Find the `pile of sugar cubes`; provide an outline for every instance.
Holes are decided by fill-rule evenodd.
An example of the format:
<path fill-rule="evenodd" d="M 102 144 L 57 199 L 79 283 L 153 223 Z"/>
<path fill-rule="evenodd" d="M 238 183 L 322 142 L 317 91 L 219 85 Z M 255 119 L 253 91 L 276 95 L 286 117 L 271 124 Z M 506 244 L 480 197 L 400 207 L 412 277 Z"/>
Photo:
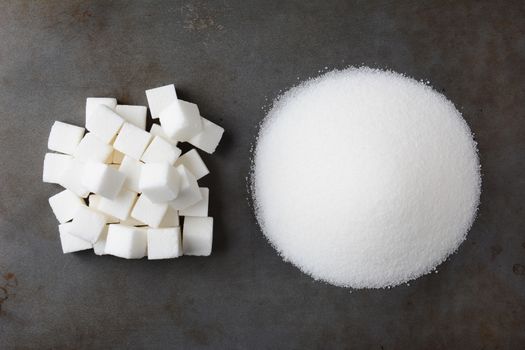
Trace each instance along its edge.
<path fill-rule="evenodd" d="M 208 216 L 209 189 L 199 186 L 197 181 L 210 172 L 195 148 L 181 155 L 177 142 L 187 142 L 201 150 L 210 154 L 214 152 L 225 129 L 200 116 L 198 105 L 178 99 L 174 84 L 145 91 L 152 118 L 160 120 L 160 124 L 153 124 L 150 131 L 146 131 L 147 107 L 131 105 L 118 105 L 116 98 L 86 98 L 86 128 L 56 121 L 52 127 L 47 148 L 58 153 L 46 153 L 44 162 L 43 182 L 60 184 L 65 190 L 49 198 L 49 204 L 58 221 L 61 244 L 64 254 L 92 248 L 97 255 L 108 254 L 127 259 L 165 259 L 188 255 L 207 256 L 211 254 L 213 233 L 213 218 Z M 178 215 L 184 217 L 182 233 Z"/>

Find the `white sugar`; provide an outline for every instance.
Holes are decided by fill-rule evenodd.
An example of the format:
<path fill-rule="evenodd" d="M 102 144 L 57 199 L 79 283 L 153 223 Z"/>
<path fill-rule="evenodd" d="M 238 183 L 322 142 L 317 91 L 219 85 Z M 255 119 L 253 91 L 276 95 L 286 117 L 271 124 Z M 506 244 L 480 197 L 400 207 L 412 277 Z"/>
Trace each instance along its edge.
<path fill-rule="evenodd" d="M 283 257 L 313 277 L 335 285 L 356 288 L 380 288 L 398 285 L 430 272 L 459 247 L 473 222 L 479 201 L 481 181 L 476 145 L 465 121 L 451 102 L 428 86 L 399 74 L 366 68 L 353 68 L 330 72 L 288 91 L 275 103 L 262 124 L 255 151 L 251 184 L 257 218 L 266 237 Z"/>

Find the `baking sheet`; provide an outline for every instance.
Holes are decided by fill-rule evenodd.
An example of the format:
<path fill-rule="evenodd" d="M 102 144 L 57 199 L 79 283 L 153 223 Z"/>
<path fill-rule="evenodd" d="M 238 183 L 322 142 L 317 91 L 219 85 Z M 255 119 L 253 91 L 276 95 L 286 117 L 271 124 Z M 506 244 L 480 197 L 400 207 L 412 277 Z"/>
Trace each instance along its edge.
<path fill-rule="evenodd" d="M 382 349 L 523 348 L 525 344 L 525 216 L 523 212 L 525 127 L 523 111 L 525 70 L 524 9 L 522 1 L 463 1 L 134 1 L 67 1 L 1 1 L 0 10 L 0 277 L 0 348 L 168 348 L 258 349 L 353 348 Z M 280 259 L 259 232 L 247 200 L 246 182 L 251 145 L 266 108 L 280 92 L 323 70 L 363 64 L 390 69 L 428 81 L 455 103 L 469 124 L 479 144 L 483 176 L 483 190 L 479 215 L 465 243 L 436 273 L 390 290 L 347 290 L 316 282 Z M 210 213 L 215 219 L 214 253 L 210 258 L 187 257 L 172 261 L 127 261 L 86 252 L 62 256 L 56 223 L 46 200 L 60 188 L 40 181 L 48 133 L 54 119 L 83 125 L 86 96 L 116 96 L 121 104 L 146 104 L 145 89 L 175 82 L 180 97 L 198 104 L 202 115 L 223 126 L 227 131 L 216 155 L 203 157 L 212 172 L 202 182 L 211 188 Z"/>

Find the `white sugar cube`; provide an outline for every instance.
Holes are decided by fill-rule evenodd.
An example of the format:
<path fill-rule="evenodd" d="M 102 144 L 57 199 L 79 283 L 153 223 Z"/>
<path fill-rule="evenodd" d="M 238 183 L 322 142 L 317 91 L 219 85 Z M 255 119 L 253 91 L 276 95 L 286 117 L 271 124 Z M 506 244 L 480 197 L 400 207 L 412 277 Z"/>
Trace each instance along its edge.
<path fill-rule="evenodd" d="M 176 227 L 180 225 L 178 211 L 174 209 L 173 209 L 169 204 L 165 215 L 159 227 L 164 227 L 162 228 L 171 227 Z"/>
<path fill-rule="evenodd" d="M 202 122 L 197 105 L 192 103 L 180 100 L 177 100 L 172 103 L 163 110 L 162 111 L 159 116 L 161 125 L 165 133 L 169 138 L 184 141 L 188 140 L 199 133 L 202 129 Z"/>
<path fill-rule="evenodd" d="M 124 119 L 120 116 L 112 109 L 105 105 L 99 105 L 94 109 L 93 113 L 89 116 L 87 116 L 86 123 L 86 129 L 88 130 L 103 142 L 108 144 L 112 141 L 124 122 Z"/>
<path fill-rule="evenodd" d="M 179 193 L 180 181 L 178 171 L 167 163 L 147 163 L 142 166 L 141 174 L 139 183 L 139 187 L 143 193 L 147 195 L 150 200 L 156 203 L 166 202 L 175 199 Z"/>
<path fill-rule="evenodd" d="M 83 173 L 84 163 L 76 159 L 72 159 L 69 163 L 65 170 L 61 173 L 59 184 L 65 188 L 70 190 L 80 197 L 85 198 L 89 195 L 89 190 L 83 186 L 81 181 Z"/>
<path fill-rule="evenodd" d="M 115 110 L 120 116 L 128 122 L 144 130 L 146 129 L 147 107 L 143 106 L 135 105 L 117 105 Z"/>
<path fill-rule="evenodd" d="M 112 164 L 116 164 L 120 165 L 121 164 L 123 159 L 125 155 L 122 153 L 116 150 L 113 150 L 111 157 L 111 162 Z"/>
<path fill-rule="evenodd" d="M 175 87 L 172 83 L 171 85 L 162 86 L 157 88 L 146 90 L 146 94 L 151 114 L 153 119 L 159 118 L 160 112 L 168 106 L 168 105 L 177 100 L 177 97 Z"/>
<path fill-rule="evenodd" d="M 98 194 L 109 199 L 115 198 L 122 188 L 126 175 L 112 168 L 105 164 L 88 161 L 84 166 L 82 178 L 82 185 L 91 192 Z"/>
<path fill-rule="evenodd" d="M 43 182 L 48 183 L 52 183 L 59 184 L 63 173 L 68 167 L 72 160 L 72 156 L 64 154 L 54 153 L 46 153 L 44 160 L 43 173 Z"/>
<path fill-rule="evenodd" d="M 109 226 L 107 225 L 106 225 L 103 230 L 103 231 L 99 237 L 99 238 L 93 245 L 93 250 L 96 255 L 105 255 L 105 248 Z"/>
<path fill-rule="evenodd" d="M 64 223 L 70 220 L 74 217 L 77 210 L 80 206 L 84 206 L 83 200 L 71 191 L 66 189 L 56 194 L 49 198 L 49 203 L 53 212 L 60 223 Z"/>
<path fill-rule="evenodd" d="M 81 206 L 76 209 L 75 215 L 73 219 L 70 233 L 76 236 L 93 244 L 96 242 L 103 231 L 106 224 L 106 220 L 105 216 L 97 211 L 86 206 Z"/>
<path fill-rule="evenodd" d="M 195 204 L 202 198 L 197 181 L 193 175 L 187 169 L 184 165 L 179 165 L 176 169 L 179 175 L 180 179 L 180 189 L 177 197 L 173 200 L 169 202 L 170 206 L 177 210 L 181 210 L 189 207 Z"/>
<path fill-rule="evenodd" d="M 139 128 L 132 124 L 128 123 L 124 123 L 113 145 L 115 149 L 135 159 L 139 160 L 149 143 L 151 139 L 151 134 Z"/>
<path fill-rule="evenodd" d="M 86 120 L 87 122 L 88 118 L 94 111 L 99 105 L 104 105 L 114 110 L 117 104 L 117 100 L 114 98 L 95 97 L 91 97 L 86 99 Z"/>
<path fill-rule="evenodd" d="M 147 239 L 148 259 L 152 260 L 159 259 L 167 259 L 180 257 L 182 254 L 182 245 L 180 227 L 173 227 L 171 228 L 159 228 L 153 229 L 151 228 L 147 230 Z"/>
<path fill-rule="evenodd" d="M 73 225 L 72 223 L 64 223 L 58 226 L 59 230 L 60 237 L 62 249 L 64 254 L 85 250 L 93 248 L 90 242 L 86 241 L 75 236 L 71 234 L 71 230 Z"/>
<path fill-rule="evenodd" d="M 138 193 L 142 192 L 139 187 L 140 176 L 143 163 L 135 159 L 128 156 L 125 156 L 122 161 L 119 168 L 120 172 L 125 174 L 126 178 L 124 183 L 124 187 Z"/>
<path fill-rule="evenodd" d="M 213 217 L 185 217 L 183 229 L 183 249 L 184 255 L 209 256 L 212 250 L 213 232 Z"/>
<path fill-rule="evenodd" d="M 105 143 L 98 138 L 92 133 L 87 133 L 78 145 L 73 154 L 75 158 L 85 161 L 90 160 L 103 163 L 107 162 L 113 150 L 112 146 Z"/>
<path fill-rule="evenodd" d="M 181 150 L 177 147 L 171 144 L 162 138 L 157 136 L 155 136 L 152 141 L 146 149 L 144 153 L 141 158 L 142 161 L 146 163 L 162 162 L 166 162 L 172 165 L 174 164 L 181 153 Z"/>
<path fill-rule="evenodd" d="M 85 130 L 84 128 L 69 124 L 58 121 L 55 121 L 51 129 L 48 141 L 48 148 L 54 151 L 72 155 L 82 138 L 84 134 Z"/>
<path fill-rule="evenodd" d="M 161 223 L 167 211 L 168 207 L 168 203 L 155 203 L 148 199 L 146 195 L 142 194 L 138 199 L 135 204 L 130 216 L 146 224 L 151 227 L 157 228 Z"/>
<path fill-rule="evenodd" d="M 178 141 L 174 139 L 169 138 L 165 133 L 161 126 L 158 124 L 152 124 L 150 131 L 150 132 L 153 136 L 157 136 L 162 138 L 166 141 L 175 146 L 177 145 Z"/>
<path fill-rule="evenodd" d="M 201 186 L 200 191 L 202 197 L 200 201 L 189 207 L 185 209 L 180 210 L 179 214 L 182 216 L 187 216 L 206 217 L 208 216 L 209 196 L 209 189 Z"/>
<path fill-rule="evenodd" d="M 205 175 L 209 174 L 209 170 L 196 150 L 192 149 L 181 156 L 176 160 L 175 166 L 181 165 L 181 164 L 185 166 L 195 177 L 198 180 L 205 176 Z"/>
<path fill-rule="evenodd" d="M 121 220 L 126 220 L 129 216 L 132 208 L 135 202 L 137 194 L 131 190 L 123 189 L 114 199 L 110 199 L 101 197 L 99 202 L 98 209 L 102 212 L 117 218 Z"/>
<path fill-rule="evenodd" d="M 210 154 L 214 153 L 214 152 L 220 141 L 224 132 L 224 129 L 216 124 L 202 117 L 202 131 L 189 139 L 188 142 L 194 146 Z"/>
<path fill-rule="evenodd" d="M 91 208 L 101 212 L 99 208 L 100 202 L 100 201 L 103 197 L 100 196 L 95 194 L 91 194 L 88 198 L 88 204 L 89 208 Z M 109 223 L 119 223 L 120 219 L 106 213 L 102 213 L 106 216 L 106 222 Z"/>
<path fill-rule="evenodd" d="M 139 228 L 116 224 L 109 225 L 105 248 L 105 254 L 108 254 L 127 259 L 138 259 L 142 258 L 146 255 L 147 247 L 147 236 Z"/>

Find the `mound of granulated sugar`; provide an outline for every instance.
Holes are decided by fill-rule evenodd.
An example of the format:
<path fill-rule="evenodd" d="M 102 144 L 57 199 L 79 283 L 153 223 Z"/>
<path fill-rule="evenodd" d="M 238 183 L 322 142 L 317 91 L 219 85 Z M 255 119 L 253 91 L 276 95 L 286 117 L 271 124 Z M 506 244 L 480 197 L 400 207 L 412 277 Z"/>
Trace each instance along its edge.
<path fill-rule="evenodd" d="M 458 248 L 473 223 L 480 196 L 480 168 L 475 143 L 468 126 L 453 104 L 429 86 L 396 73 L 366 68 L 330 72 L 290 90 L 278 99 L 262 124 L 255 151 L 251 182 L 257 219 L 265 235 L 282 257 L 313 277 L 335 285 L 356 288 L 380 288 L 398 285 L 430 272 Z"/>

